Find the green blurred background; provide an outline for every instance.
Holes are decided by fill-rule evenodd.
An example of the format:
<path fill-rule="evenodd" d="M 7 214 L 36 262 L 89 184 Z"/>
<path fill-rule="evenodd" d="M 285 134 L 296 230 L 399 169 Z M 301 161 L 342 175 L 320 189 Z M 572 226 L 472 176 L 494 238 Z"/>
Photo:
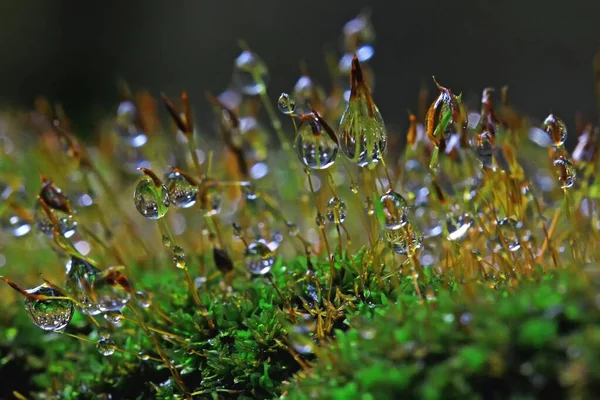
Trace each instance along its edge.
<path fill-rule="evenodd" d="M 154 94 L 164 91 L 173 94 L 184 88 L 188 89 L 200 115 L 209 115 L 211 109 L 203 103 L 204 90 L 217 92 L 227 86 L 230 81 L 232 61 L 238 52 L 237 39 L 244 38 L 269 65 L 272 77 L 269 93 L 274 100 L 281 91 L 290 90 L 299 74 L 298 61 L 305 58 L 313 75 L 322 83 L 328 83 L 323 54 L 324 45 L 329 44 L 338 51 L 342 25 L 366 6 L 370 6 L 378 39 L 372 64 L 376 73 L 375 97 L 387 123 L 405 126 L 407 108 L 415 109 L 418 90 L 423 81 L 431 85 L 430 75 L 434 74 L 445 85 L 464 92 L 476 102 L 482 87 L 510 85 L 512 98 L 519 108 L 541 118 L 551 109 L 572 126 L 575 112 L 580 111 L 590 119 L 596 120 L 591 63 L 594 53 L 600 49 L 600 0 L 544 1 L 503 0 L 424 1 L 310 1 L 296 2 L 271 0 L 177 1 L 120 1 L 108 2 L 4 0 L 0 2 L 0 100 L 30 106 L 36 95 L 41 94 L 62 102 L 83 133 L 89 132 L 98 116 L 113 109 L 116 99 L 116 80 L 122 76 L 135 87 L 146 87 Z"/>

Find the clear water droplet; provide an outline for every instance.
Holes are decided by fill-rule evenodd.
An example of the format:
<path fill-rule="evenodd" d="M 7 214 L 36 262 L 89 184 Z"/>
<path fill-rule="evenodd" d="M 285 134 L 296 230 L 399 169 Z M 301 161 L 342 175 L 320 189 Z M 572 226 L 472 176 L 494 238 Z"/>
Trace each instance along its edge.
<path fill-rule="evenodd" d="M 493 168 L 493 157 L 494 139 L 493 135 L 489 132 L 485 131 L 477 135 L 475 139 L 474 147 L 476 155 L 483 167 L 489 168 Z"/>
<path fill-rule="evenodd" d="M 317 215 L 315 219 L 315 222 L 319 228 L 324 228 L 327 221 L 324 216 L 321 213 L 317 213 Z"/>
<path fill-rule="evenodd" d="M 165 247 L 170 248 L 171 248 L 173 243 L 172 242 L 169 236 L 165 235 L 162 235 L 162 242 Z"/>
<path fill-rule="evenodd" d="M 408 221 L 401 229 L 391 230 L 392 229 L 385 230 L 385 237 L 387 241 L 392 247 L 397 254 L 405 255 L 416 252 L 422 245 L 423 237 L 420 233 L 415 230 Z"/>
<path fill-rule="evenodd" d="M 564 156 L 561 156 L 554 160 L 553 165 L 557 168 L 558 180 L 562 183 L 561 188 L 566 189 L 571 187 L 574 185 L 576 178 L 576 170 L 572 163 Z"/>
<path fill-rule="evenodd" d="M 257 199 L 258 197 L 256 192 L 255 187 L 252 183 L 248 183 L 244 185 L 242 185 L 242 190 L 244 197 L 247 201 L 253 201 Z"/>
<path fill-rule="evenodd" d="M 194 185 L 183 175 L 176 171 L 174 171 L 168 174 L 165 185 L 168 191 L 170 201 L 175 207 L 182 208 L 188 208 L 192 206 L 196 203 L 199 188 Z"/>
<path fill-rule="evenodd" d="M 293 99 L 286 93 L 282 93 L 279 98 L 277 103 L 279 111 L 284 114 L 287 115 L 291 114 L 295 111 L 296 107 L 296 103 L 294 99 Z"/>
<path fill-rule="evenodd" d="M 173 249 L 173 254 L 176 256 L 185 256 L 185 252 L 183 248 L 180 246 L 174 246 Z"/>
<path fill-rule="evenodd" d="M 25 291 L 32 295 L 41 295 L 50 297 L 51 298 L 41 300 L 25 297 L 25 307 L 29 316 L 34 324 L 43 330 L 48 331 L 60 331 L 66 328 L 72 317 L 74 310 L 74 306 L 73 302 L 67 299 L 52 299 L 52 297 L 58 297 L 62 295 L 54 289 L 45 284 L 43 284 L 35 288 Z"/>
<path fill-rule="evenodd" d="M 365 200 L 364 205 L 366 211 L 369 216 L 374 215 L 375 213 L 374 205 L 371 199 L 371 197 L 367 196 Z"/>
<path fill-rule="evenodd" d="M 338 153 L 338 145 L 330 138 L 328 134 L 315 134 L 315 130 L 310 121 L 303 121 L 299 126 L 294 145 L 298 156 L 301 162 L 306 166 L 313 169 L 325 169 L 329 167 L 334 163 Z"/>
<path fill-rule="evenodd" d="M 334 195 L 329 201 L 327 205 L 326 212 L 326 216 L 329 221 L 336 224 L 343 223 L 347 216 L 348 212 L 347 207 L 344 201 Z"/>
<path fill-rule="evenodd" d="M 73 215 L 59 209 L 54 209 L 50 208 L 50 210 L 58 222 L 60 231 L 67 239 L 74 235 L 77 229 L 78 223 Z M 48 237 L 52 238 L 53 234 L 54 226 L 50 218 L 39 202 L 37 201 L 34 212 L 34 218 L 37 228 Z"/>
<path fill-rule="evenodd" d="M 504 247 L 502 240 L 503 239 L 509 251 L 513 252 L 518 250 L 522 247 L 519 238 L 519 230 L 522 224 L 512 218 L 505 218 L 497 222 L 498 239 L 497 240 L 498 243 L 495 248 L 495 252 L 501 251 Z"/>
<path fill-rule="evenodd" d="M 91 295 L 94 305 L 102 312 L 113 312 L 122 310 L 127 304 L 131 296 L 127 288 L 123 287 L 119 282 L 118 277 L 123 276 L 118 267 L 110 267 L 98 274 L 97 273 L 92 281 L 91 279 Z"/>
<path fill-rule="evenodd" d="M 449 213 L 446 218 L 446 222 L 448 233 L 447 239 L 451 241 L 455 241 L 464 238 L 468 231 L 474 223 L 473 218 L 467 213 L 460 215 L 456 215 Z"/>
<path fill-rule="evenodd" d="M 88 262 L 77 257 L 72 257 L 70 261 L 66 264 L 67 280 L 66 288 L 69 292 L 83 307 L 83 311 L 91 315 L 96 315 L 102 313 L 93 302 L 90 293 L 92 284 L 97 278 L 97 276 L 101 274 L 100 270 Z"/>
<path fill-rule="evenodd" d="M 244 50 L 236 59 L 234 65 L 233 82 L 241 92 L 247 95 L 257 95 L 265 92 L 270 78 L 266 64 L 254 53 L 248 50 Z"/>
<path fill-rule="evenodd" d="M 104 315 L 105 320 L 106 320 L 113 325 L 119 328 L 122 324 L 123 314 L 119 311 L 112 311 L 110 312 L 106 312 Z"/>
<path fill-rule="evenodd" d="M 358 186 L 355 182 L 352 182 L 350 186 L 350 189 L 353 194 L 358 194 L 359 191 Z"/>
<path fill-rule="evenodd" d="M 269 273 L 275 261 L 274 253 L 264 244 L 260 242 L 253 242 L 249 244 L 244 253 L 245 265 L 252 274 L 257 275 L 264 275 Z"/>
<path fill-rule="evenodd" d="M 382 205 L 383 215 L 385 219 L 385 228 L 393 230 L 399 229 L 407 223 L 407 209 L 408 205 L 405 199 L 401 195 L 396 192 L 390 190 L 381 196 L 380 201 Z"/>
<path fill-rule="evenodd" d="M 287 220 L 286 225 L 288 229 L 288 234 L 291 236 L 297 236 L 299 232 L 298 233 L 298 228 L 296 224 L 290 221 L 288 221 Z"/>
<path fill-rule="evenodd" d="M 138 358 L 143 361 L 146 361 L 150 359 L 150 356 L 148 354 L 141 352 L 138 353 Z"/>
<path fill-rule="evenodd" d="M 206 216 L 210 216 L 218 214 L 220 210 L 222 200 L 222 196 L 219 187 L 218 182 L 212 179 L 206 179 L 200 183 L 199 188 L 199 206 L 202 211 Z"/>
<path fill-rule="evenodd" d="M 149 219 L 160 219 L 167 213 L 170 202 L 169 192 L 164 185 L 156 186 L 150 178 L 144 176 L 135 188 L 134 197 L 134 203 L 137 210 L 141 215 Z"/>
<path fill-rule="evenodd" d="M 550 114 L 544 121 L 542 125 L 542 129 L 544 130 L 555 147 L 559 147 L 563 146 L 567 138 L 567 129 L 565 124 L 560 118 L 556 118 L 554 114 Z"/>
<path fill-rule="evenodd" d="M 114 341 L 108 338 L 100 338 L 97 342 L 96 346 L 99 353 L 104 356 L 109 356 L 113 354 L 114 354 L 116 348 L 115 343 Z"/>
<path fill-rule="evenodd" d="M 145 292 L 141 291 L 136 291 L 135 296 L 136 300 L 139 306 L 143 308 L 148 308 L 152 305 L 152 301 L 149 295 Z"/>

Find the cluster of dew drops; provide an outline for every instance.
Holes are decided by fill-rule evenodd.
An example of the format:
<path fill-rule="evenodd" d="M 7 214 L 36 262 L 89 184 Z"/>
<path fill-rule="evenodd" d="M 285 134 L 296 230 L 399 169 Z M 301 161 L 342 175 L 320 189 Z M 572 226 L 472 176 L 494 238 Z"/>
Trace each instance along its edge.
<path fill-rule="evenodd" d="M 351 165 L 366 175 L 379 169 L 388 170 L 384 157 L 388 149 L 388 133 L 381 114 L 372 99 L 373 75 L 368 64 L 374 54 L 374 34 L 368 16 L 363 14 L 344 25 L 343 53 L 338 66 L 341 92 L 336 106 L 325 106 L 324 91 L 306 73 L 298 80 L 291 95 L 283 92 L 276 103 L 278 111 L 291 119 L 296 129 L 292 147 L 314 192 L 312 173 L 326 173 L 335 164 Z M 143 292 L 134 290 L 117 266 L 102 270 L 84 255 L 85 242 L 81 237 L 70 196 L 75 200 L 75 207 L 88 207 L 95 201 L 95 194 L 88 190 L 65 194 L 49 180 L 45 179 L 31 221 L 12 208 L 1 216 L 0 225 L 16 237 L 28 236 L 33 226 L 50 239 L 63 238 L 63 247 L 56 250 L 60 257 L 66 257 L 66 291 L 48 282 L 27 291 L 4 279 L 23 295 L 27 312 L 37 326 L 46 331 L 62 331 L 68 326 L 76 306 L 90 316 L 102 314 L 109 323 L 119 325 L 123 317 L 121 311 L 133 298 L 143 309 L 152 305 L 149 296 Z M 475 222 L 473 216 L 452 206 L 445 216 L 428 217 L 427 202 L 431 194 L 425 186 L 429 172 L 420 160 L 407 159 L 402 167 L 409 171 L 422 171 L 415 180 L 403 184 L 414 207 L 395 189 L 390 177 L 378 183 L 382 193 L 373 198 L 371 188 L 361 186 L 352 177 L 349 189 L 353 196 L 363 196 L 367 216 L 380 219 L 383 240 L 396 254 L 418 256 L 425 267 L 440 259 L 440 247 L 418 253 L 425 242 L 446 232 L 446 239 L 455 242 L 465 237 Z M 133 101 L 125 100 L 118 106 L 116 128 L 119 137 L 118 156 L 126 170 L 145 173 L 134 189 L 133 203 L 138 213 L 147 219 L 161 221 L 171 208 L 188 209 L 196 206 L 206 219 L 220 216 L 223 197 L 223 182 L 200 173 L 192 173 L 174 168 L 161 179 L 152 170 L 142 150 L 150 140 L 138 123 L 138 111 Z M 245 49 L 235 61 L 233 83 L 236 89 L 224 92 L 218 99 L 225 108 L 231 109 L 245 96 L 266 96 L 269 74 L 265 63 L 252 51 Z M 575 168 L 564 150 L 567 130 L 563 122 L 552 113 L 540 127 L 530 130 L 531 140 L 554 148 L 552 165 L 557 168 L 561 187 L 567 189 L 575 184 Z M 263 146 L 248 142 L 244 130 L 253 130 L 259 122 L 249 117 L 235 120 L 245 160 L 251 164 L 247 181 L 239 182 L 248 201 L 258 198 L 251 181 L 261 179 L 269 171 Z M 244 241 L 244 265 L 252 275 L 268 276 L 275 263 L 275 251 L 281 238 L 266 240 L 246 240 L 241 228 L 234 226 L 234 234 Z M 484 120 L 491 115 L 482 112 L 467 116 L 464 122 L 480 129 L 471 144 L 482 170 L 495 168 L 495 129 Z M 322 234 L 327 223 L 343 227 L 349 216 L 349 207 L 335 192 L 322 211 L 318 209 L 315 221 Z M 497 227 L 510 252 L 518 251 L 525 236 L 516 233 L 520 228 L 520 222 L 508 217 L 497 221 Z M 172 253 L 174 266 L 187 272 L 185 250 L 175 242 L 167 227 L 163 232 L 162 242 Z M 18 204 L 24 195 L 23 189 L 2 183 L 0 199 Z M 424 134 L 430 128 L 410 121 L 417 137 L 409 146 L 422 143 L 431 148 L 437 139 Z M 452 114 L 445 137 L 445 147 L 439 151 L 450 153 L 460 138 L 451 129 L 458 123 Z M 107 331 L 102 330 L 97 343 L 98 350 L 105 355 L 114 354 L 116 347 Z M 444 115 L 457 100 L 444 91 L 435 103 Z M 232 262 L 225 250 L 215 247 L 214 257 L 231 270 Z M 189 144 L 195 133 L 180 129 L 176 140 Z M 190 158 L 203 161 L 207 155 L 200 149 L 192 148 Z M 340 121 L 336 133 L 325 120 L 329 117 Z M 302 320 L 299 330 L 311 330 L 314 322 Z M 291 236 L 299 234 L 295 223 L 287 222 Z M 297 351 L 309 353 L 311 344 L 303 344 Z M 503 246 L 495 242 L 493 251 L 500 251 Z M 440 120 L 426 121 L 436 127 Z"/>

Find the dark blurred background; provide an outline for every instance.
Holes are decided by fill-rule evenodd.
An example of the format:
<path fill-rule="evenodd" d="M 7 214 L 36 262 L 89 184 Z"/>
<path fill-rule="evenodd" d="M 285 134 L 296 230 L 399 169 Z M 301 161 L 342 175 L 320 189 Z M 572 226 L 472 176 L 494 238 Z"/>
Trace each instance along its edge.
<path fill-rule="evenodd" d="M 322 49 L 329 44 L 338 51 L 342 25 L 366 6 L 370 7 L 377 36 L 376 53 L 371 64 L 376 72 L 375 98 L 387 123 L 406 126 L 406 109 L 415 107 L 419 87 L 426 82 L 433 89 L 430 76 L 434 74 L 442 84 L 477 100 L 483 87 L 509 85 L 512 101 L 521 109 L 542 119 L 551 109 L 572 126 L 576 112 L 581 111 L 586 118 L 597 120 L 593 87 L 592 58 L 600 48 L 600 0 L 545 0 L 385 1 L 331 0 L 293 2 L 277 0 L 181 1 L 19 1 L 0 1 L 0 100 L 29 107 L 37 94 L 64 103 L 67 111 L 83 131 L 91 129 L 98 115 L 114 110 L 117 99 L 117 79 L 124 78 L 134 87 L 146 87 L 155 95 L 162 91 L 174 95 L 182 89 L 188 89 L 198 114 L 210 115 L 203 96 L 205 89 L 217 93 L 229 84 L 233 59 L 239 53 L 238 39 L 245 39 L 266 62 L 271 72 L 270 96 L 275 101 L 281 91 L 290 91 L 299 75 L 299 60 L 306 59 L 312 74 L 322 83 L 328 83 Z"/>

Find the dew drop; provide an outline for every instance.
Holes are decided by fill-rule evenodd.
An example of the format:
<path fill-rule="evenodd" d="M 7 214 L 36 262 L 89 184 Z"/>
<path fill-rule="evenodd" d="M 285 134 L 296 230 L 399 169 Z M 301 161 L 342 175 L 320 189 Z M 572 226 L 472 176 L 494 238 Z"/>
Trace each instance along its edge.
<path fill-rule="evenodd" d="M 326 134 L 315 134 L 314 123 L 309 121 L 303 121 L 299 126 L 294 145 L 298 156 L 301 162 L 306 166 L 313 169 L 325 169 L 333 165 L 338 153 L 338 145 Z"/>
<path fill-rule="evenodd" d="M 105 320 L 106 320 L 113 325 L 119 328 L 122 324 L 123 314 L 119 311 L 113 311 L 111 312 L 106 312 L 104 315 Z"/>
<path fill-rule="evenodd" d="M 519 238 L 518 231 L 522 224 L 521 224 L 512 218 L 505 218 L 497 222 L 497 229 L 499 233 L 498 240 L 497 238 L 498 243 L 495 248 L 496 253 L 504 248 L 502 237 L 509 251 L 514 252 L 521 248 L 521 244 Z M 499 238 L 501 234 L 502 238 Z"/>
<path fill-rule="evenodd" d="M 387 149 L 387 132 L 381 115 L 376 105 L 372 103 L 373 111 L 373 116 L 370 115 L 368 100 L 363 96 L 359 96 L 350 100 L 340 120 L 339 133 L 339 140 L 341 149 L 343 153 L 351 162 L 356 164 L 361 167 L 374 168 L 381 160 Z"/>
<path fill-rule="evenodd" d="M 245 265 L 252 274 L 257 275 L 264 275 L 269 273 L 275 261 L 275 257 L 272 251 L 264 244 L 260 242 L 253 242 L 249 244 L 244 253 Z"/>
<path fill-rule="evenodd" d="M 104 356 L 109 356 L 115 353 L 115 343 L 110 338 L 106 338 L 102 337 L 97 341 L 96 346 L 99 353 Z"/>
<path fill-rule="evenodd" d="M 290 97 L 288 93 L 282 93 L 279 98 L 277 103 L 279 111 L 284 114 L 288 115 L 292 114 L 295 110 L 296 108 L 296 104 L 295 100 Z"/>
<path fill-rule="evenodd" d="M 334 196 L 329 201 L 327 205 L 326 212 L 326 216 L 330 223 L 331 222 L 337 224 L 343 223 L 347 216 L 348 211 L 345 202 L 338 197 Z"/>
<path fill-rule="evenodd" d="M 150 359 L 150 356 L 148 354 L 141 352 L 138 353 L 138 358 L 141 360 L 146 361 Z"/>
<path fill-rule="evenodd" d="M 34 324 L 43 330 L 48 331 L 60 331 L 66 328 L 72 318 L 74 310 L 73 302 L 67 299 L 52 299 L 52 297 L 58 297 L 62 295 L 45 283 L 37 287 L 25 291 L 31 295 L 37 295 L 48 296 L 48 299 L 40 300 L 28 297 L 25 298 L 25 307 L 29 316 Z"/>
<path fill-rule="evenodd" d="M 325 218 L 321 213 L 317 213 L 317 215 L 315 219 L 315 222 L 319 228 L 324 228 L 327 220 Z"/>
<path fill-rule="evenodd" d="M 563 146 L 566 140 L 567 136 L 567 129 L 565 124 L 560 118 L 556 118 L 554 114 L 550 114 L 544 121 L 542 125 L 542 129 L 544 130 L 555 147 L 559 147 Z"/>
<path fill-rule="evenodd" d="M 355 182 L 352 182 L 350 186 L 350 191 L 354 194 L 358 194 L 359 191 L 358 186 Z"/>
<path fill-rule="evenodd" d="M 288 229 L 288 234 L 291 236 L 297 236 L 299 232 L 298 233 L 298 228 L 296 224 L 290 221 L 288 221 L 287 220 L 286 225 Z"/>
<path fill-rule="evenodd" d="M 450 241 L 454 241 L 462 239 L 467 233 L 469 229 L 473 224 L 473 220 L 471 216 L 467 213 L 457 216 L 451 213 L 449 213 L 446 218 L 446 222 L 448 233 L 447 239 Z"/>
<path fill-rule="evenodd" d="M 265 92 L 270 78 L 266 64 L 254 53 L 248 50 L 244 50 L 236 59 L 234 65 L 233 82 L 241 92 L 247 95 L 257 95 Z"/>
<path fill-rule="evenodd" d="M 143 308 L 148 308 L 152 305 L 152 301 L 149 295 L 145 292 L 141 291 L 137 291 L 135 294 L 135 298 L 139 306 Z"/>
<path fill-rule="evenodd" d="M 407 223 L 407 209 L 408 205 L 405 199 L 399 194 L 389 189 L 380 199 L 382 205 L 383 213 L 385 220 L 385 228 L 393 230 L 399 229 Z"/>
<path fill-rule="evenodd" d="M 392 229 L 385 230 L 385 235 L 386 239 L 393 249 L 398 254 L 405 255 L 416 252 L 421 247 L 423 239 L 423 236 L 413 228 L 411 224 L 407 222 L 401 229 L 391 230 Z"/>
<path fill-rule="evenodd" d="M 164 185 L 156 186 L 154 182 L 148 177 L 143 177 L 135 188 L 134 197 L 134 203 L 137 210 L 141 215 L 149 219 L 160 219 L 167 213 L 170 202 L 169 193 L 167 189 Z"/>
<path fill-rule="evenodd" d="M 127 304 L 131 296 L 127 288 L 123 287 L 119 282 L 119 278 L 124 277 L 118 267 L 110 267 L 98 274 L 97 273 L 92 281 L 91 279 L 91 290 L 93 301 L 97 308 L 102 312 L 114 312 L 122 310 Z"/>
<path fill-rule="evenodd" d="M 59 209 L 54 209 L 50 208 L 50 210 L 58 222 L 60 231 L 67 239 L 74 235 L 77 229 L 78 223 L 73 215 Z M 40 203 L 38 202 L 35 207 L 34 214 L 34 218 L 37 228 L 48 237 L 52 238 L 53 236 L 54 226 L 52 221 Z"/>
<path fill-rule="evenodd" d="M 212 179 L 206 179 L 200 183 L 199 190 L 199 196 L 200 208 L 205 216 L 210 216 L 218 214 L 220 210 L 222 200 L 222 196 L 219 187 L 218 182 Z"/>
<path fill-rule="evenodd" d="M 256 192 L 255 187 L 252 183 L 247 183 L 249 184 L 242 185 L 242 190 L 244 197 L 247 201 L 252 201 L 257 200 L 258 196 Z"/>
<path fill-rule="evenodd" d="M 482 166 L 486 168 L 493 168 L 493 156 L 494 138 L 490 132 L 485 131 L 477 135 L 475 139 L 474 147 L 476 155 Z"/>
<path fill-rule="evenodd" d="M 199 188 L 194 185 L 183 175 L 180 172 L 174 171 L 168 174 L 165 185 L 168 191 L 170 201 L 175 207 L 182 208 L 188 208 L 192 206 L 196 203 Z"/>
<path fill-rule="evenodd" d="M 562 183 L 561 188 L 566 189 L 571 187 L 574 185 L 576 178 L 576 170 L 572 163 L 564 156 L 561 156 L 554 160 L 553 165 L 557 168 L 558 180 Z"/>
<path fill-rule="evenodd" d="M 171 248 L 172 246 L 172 242 L 168 235 L 162 235 L 162 244 L 167 248 Z"/>
<path fill-rule="evenodd" d="M 371 199 L 371 197 L 367 196 L 364 203 L 364 207 L 368 215 L 374 215 L 375 213 L 374 205 Z"/>
<path fill-rule="evenodd" d="M 85 312 L 91 315 L 96 315 L 101 312 L 93 302 L 90 294 L 91 290 L 91 286 L 93 283 L 101 273 L 101 271 L 90 263 L 78 257 L 72 257 L 66 266 L 67 271 L 67 289 L 83 307 Z"/>

